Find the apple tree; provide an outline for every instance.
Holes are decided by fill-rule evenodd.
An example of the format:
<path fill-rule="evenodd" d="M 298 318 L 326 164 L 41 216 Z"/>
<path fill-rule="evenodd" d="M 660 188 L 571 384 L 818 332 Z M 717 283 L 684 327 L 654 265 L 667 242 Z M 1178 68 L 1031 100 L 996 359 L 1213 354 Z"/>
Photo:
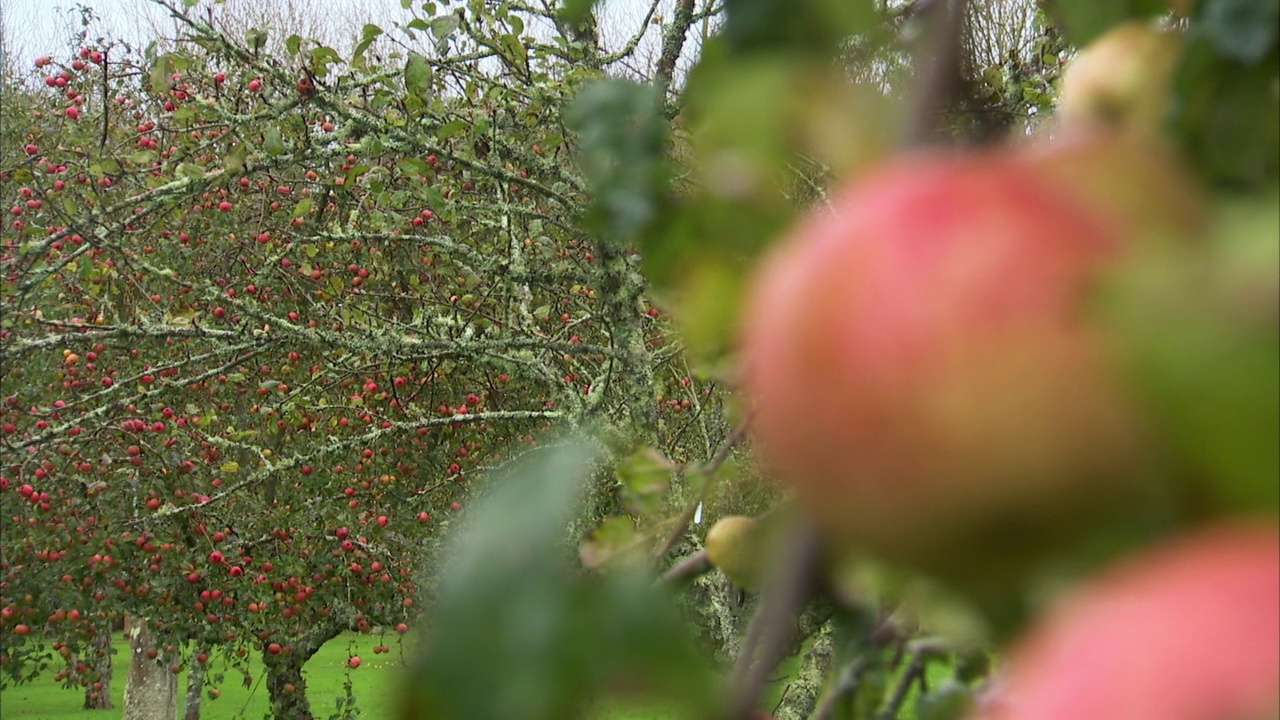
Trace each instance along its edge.
<path fill-rule="evenodd" d="M 270 27 L 233 37 L 179 4 L 164 4 L 182 28 L 181 42 L 153 44 L 140 52 L 112 40 L 91 40 L 61 56 L 42 57 L 6 108 L 23 134 L 2 158 L 9 212 L 4 245 L 3 505 L 16 539 L 4 549 L 5 681 L 25 681 L 44 668 L 48 646 L 68 660 L 58 678 L 100 692 L 99 679 L 78 659 L 124 614 L 141 630 L 139 652 L 168 671 L 224 659 L 249 682 L 244 657 L 261 654 L 274 710 L 279 717 L 309 717 L 301 666 L 322 644 L 348 629 L 396 637 L 417 623 L 420 569 L 431 565 L 439 538 L 492 465 L 541 445 L 552 426 L 600 427 L 617 453 L 644 441 L 675 456 L 712 447 L 725 432 L 713 383 L 691 377 L 662 313 L 648 300 L 634 247 L 595 241 L 583 221 L 591 210 L 585 180 L 570 156 L 569 102 L 598 71 L 604 51 L 529 9 L 476 7 L 455 13 L 414 15 L 397 29 L 369 25 L 348 54 L 287 34 L 284 58 L 261 54 Z M 612 486 L 600 486 L 594 504 L 616 503 Z"/>

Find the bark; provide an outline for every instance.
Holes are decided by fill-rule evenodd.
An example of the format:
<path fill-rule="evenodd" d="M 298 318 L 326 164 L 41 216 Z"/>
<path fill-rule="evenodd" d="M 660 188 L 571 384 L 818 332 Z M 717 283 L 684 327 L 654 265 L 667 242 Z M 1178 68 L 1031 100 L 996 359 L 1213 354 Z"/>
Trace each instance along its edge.
<path fill-rule="evenodd" d="M 147 657 L 146 650 L 155 646 L 155 639 L 144 618 L 135 618 L 130 624 L 130 661 L 124 696 L 124 707 L 122 720 L 173 720 L 177 711 L 177 688 L 176 675 L 162 663 Z"/>
<path fill-rule="evenodd" d="M 111 683 L 113 675 L 112 655 L 113 651 L 111 639 L 110 623 L 103 623 L 90 643 L 87 656 L 85 660 L 96 683 L 101 683 L 100 689 L 95 689 L 92 683 L 86 688 L 83 709 L 89 710 L 98 709 L 110 709 L 114 707 L 111 696 Z"/>
<path fill-rule="evenodd" d="M 314 720 L 306 692 L 306 682 L 301 670 L 306 660 L 293 656 L 285 658 L 277 656 L 267 667 L 267 684 L 273 716 L 277 720 Z"/>
<path fill-rule="evenodd" d="M 299 639 L 293 646 L 293 653 L 272 655 L 263 648 L 267 675 L 266 680 L 273 716 L 277 720 L 314 720 L 306 692 L 306 682 L 302 672 L 303 666 L 327 641 L 337 636 L 342 631 L 342 625 L 331 620 L 314 628 L 311 633 Z"/>
<path fill-rule="evenodd" d="M 656 66 L 654 82 L 661 92 L 660 97 L 664 102 L 673 80 L 676 64 L 683 50 L 689 29 L 693 21 L 695 8 L 695 0 L 678 0 L 672 20 L 664 29 L 661 52 Z"/>
<path fill-rule="evenodd" d="M 205 666 L 198 662 L 192 662 L 187 679 L 187 687 L 184 702 L 183 720 L 200 720 L 202 696 L 204 682 Z"/>
<path fill-rule="evenodd" d="M 828 622 L 813 636 L 809 647 L 802 657 L 798 671 L 789 684 L 785 693 L 774 713 L 776 720 L 804 720 L 810 717 L 816 707 L 828 675 L 833 665 L 834 652 L 832 626 Z"/>

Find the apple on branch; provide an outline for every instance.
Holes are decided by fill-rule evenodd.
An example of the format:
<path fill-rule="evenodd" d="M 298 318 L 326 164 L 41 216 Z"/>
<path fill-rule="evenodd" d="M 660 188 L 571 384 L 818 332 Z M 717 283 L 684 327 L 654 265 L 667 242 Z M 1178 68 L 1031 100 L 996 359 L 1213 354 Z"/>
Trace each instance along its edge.
<path fill-rule="evenodd" d="M 1126 247 L 1126 227 L 1012 152 L 950 153 L 908 154 L 868 174 L 832 195 L 831 206 L 806 217 L 762 265 L 746 308 L 743 340 L 746 386 L 757 411 L 754 426 L 767 466 L 796 489 L 799 499 L 837 541 L 863 546 L 884 559 L 967 580 L 1039 560 L 1047 543 L 1059 547 L 1102 513 L 1114 513 L 1145 489 L 1146 433 L 1117 374 L 1110 348 L 1091 314 L 1092 291 Z"/>

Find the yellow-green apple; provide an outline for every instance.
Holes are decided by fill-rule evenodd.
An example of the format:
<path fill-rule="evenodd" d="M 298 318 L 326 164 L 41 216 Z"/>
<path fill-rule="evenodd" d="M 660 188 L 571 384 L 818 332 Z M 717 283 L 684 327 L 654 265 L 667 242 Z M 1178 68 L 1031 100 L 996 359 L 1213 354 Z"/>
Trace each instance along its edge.
<path fill-rule="evenodd" d="M 1128 559 L 1077 590 L 1049 612 L 1010 650 L 1003 684 L 976 715 L 987 720 L 1257 720 L 1276 717 L 1280 709 L 1280 534 L 1273 525 L 1218 526 Z"/>
<path fill-rule="evenodd" d="M 744 516 L 727 516 L 717 521 L 709 530 L 704 543 L 709 560 L 737 586 L 753 591 L 758 589 L 766 559 L 761 527 L 755 518 Z"/>
<path fill-rule="evenodd" d="M 1038 558 L 1041 540 L 1070 538 L 1079 521 L 1129 495 L 1143 454 L 1142 435 L 1089 310 L 1091 291 L 1123 248 L 1124 228 L 1052 184 L 1023 159 L 1005 152 L 911 154 L 881 167 L 833 194 L 829 206 L 809 215 L 762 264 L 744 315 L 743 356 L 746 386 L 756 409 L 754 429 L 768 467 L 796 488 L 800 500 L 838 542 L 854 542 L 889 560 L 954 575 L 995 557 Z"/>
<path fill-rule="evenodd" d="M 1181 46 L 1180 36 L 1170 31 L 1161 30 L 1147 21 L 1130 21 L 1113 27 L 1084 48 L 1068 65 L 1062 77 L 1057 115 L 1063 127 L 1107 127 L 1141 135 L 1154 135 L 1160 131 L 1171 96 L 1172 77 Z"/>

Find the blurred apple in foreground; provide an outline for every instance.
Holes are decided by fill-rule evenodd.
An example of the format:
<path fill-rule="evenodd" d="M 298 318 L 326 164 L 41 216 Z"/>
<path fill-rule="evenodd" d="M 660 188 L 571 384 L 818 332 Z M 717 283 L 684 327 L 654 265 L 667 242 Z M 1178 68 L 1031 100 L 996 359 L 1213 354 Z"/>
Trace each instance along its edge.
<path fill-rule="evenodd" d="M 1127 236 L 1140 240 L 1143 246 L 1180 241 L 1201 234 L 1205 228 L 1207 212 L 1202 191 L 1168 147 L 1156 139 L 1101 129 L 1062 130 L 1050 141 L 1040 140 L 1019 149 L 1017 154 L 1048 182 L 1074 196 L 1092 212 L 1121 228 Z"/>
<path fill-rule="evenodd" d="M 891 560 L 953 574 L 1006 555 L 1037 558 L 1044 538 L 1070 539 L 1082 520 L 1128 496 L 1141 474 L 1142 434 L 1113 378 L 1111 358 L 1088 313 L 1092 290 L 1124 249 L 1123 225 L 1059 189 L 1013 153 L 909 155 L 873 172 L 832 196 L 830 208 L 814 213 L 764 262 L 744 319 L 744 355 L 747 388 L 758 411 L 753 425 L 768 466 L 797 489 L 801 499 L 831 533 Z"/>
<path fill-rule="evenodd" d="M 1180 39 L 1176 34 L 1162 30 L 1145 21 L 1132 21 L 1114 27 L 1088 45 L 1068 65 L 1062 79 L 1057 117 L 1064 128 L 1108 128 L 1138 135 L 1154 135 L 1160 131 L 1172 94 L 1172 77 L 1181 46 Z"/>
<path fill-rule="evenodd" d="M 977 716 L 987 720 L 1260 720 L 1280 714 L 1280 535 L 1273 526 L 1217 527 L 1127 560 L 1079 590 L 1049 614 L 1010 653 L 1005 681 Z"/>

